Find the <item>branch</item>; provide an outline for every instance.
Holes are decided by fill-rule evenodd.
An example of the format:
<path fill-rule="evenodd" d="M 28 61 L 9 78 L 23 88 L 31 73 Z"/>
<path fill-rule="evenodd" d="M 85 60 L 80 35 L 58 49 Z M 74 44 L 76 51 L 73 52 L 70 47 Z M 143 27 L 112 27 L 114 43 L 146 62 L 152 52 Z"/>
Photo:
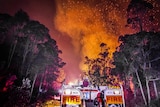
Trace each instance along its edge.
<path fill-rule="evenodd" d="M 156 58 L 150 61 L 151 62 L 152 62 L 156 61 L 160 59 L 160 57 Z"/>
<path fill-rule="evenodd" d="M 155 81 L 160 80 L 160 78 L 157 78 L 153 79 L 149 79 L 149 81 Z"/>
<path fill-rule="evenodd" d="M 125 60 L 127 64 L 129 64 L 127 58 L 125 56 L 124 59 Z"/>

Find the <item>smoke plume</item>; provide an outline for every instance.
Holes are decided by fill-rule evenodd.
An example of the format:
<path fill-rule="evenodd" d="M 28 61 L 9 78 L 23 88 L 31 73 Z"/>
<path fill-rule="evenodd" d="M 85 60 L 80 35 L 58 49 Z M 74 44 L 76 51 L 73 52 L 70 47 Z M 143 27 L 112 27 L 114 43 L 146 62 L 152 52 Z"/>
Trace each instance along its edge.
<path fill-rule="evenodd" d="M 123 31 L 125 25 L 124 25 L 126 21 L 125 16 L 125 11 L 124 4 L 123 2 L 123 7 L 116 1 L 122 1 L 120 0 L 114 0 L 110 1 L 104 0 L 99 0 L 97 3 L 97 0 L 58 0 L 56 1 L 57 5 L 57 12 L 55 17 L 54 22 L 56 29 L 67 34 L 66 36 L 70 36 L 71 40 L 72 45 L 73 44 L 74 48 L 74 52 L 81 55 L 82 63 L 81 61 L 80 66 L 81 70 L 84 70 L 83 60 L 85 56 L 89 56 L 87 57 L 92 58 L 98 57 L 97 56 L 100 51 L 100 44 L 102 43 L 106 43 L 109 48 L 110 56 L 112 55 L 118 45 L 118 37 Z"/>

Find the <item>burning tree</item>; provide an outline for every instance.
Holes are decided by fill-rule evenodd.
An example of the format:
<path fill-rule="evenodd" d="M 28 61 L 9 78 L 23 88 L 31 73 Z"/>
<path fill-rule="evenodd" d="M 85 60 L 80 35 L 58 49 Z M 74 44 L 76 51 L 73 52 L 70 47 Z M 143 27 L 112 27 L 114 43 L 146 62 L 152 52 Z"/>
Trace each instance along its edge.
<path fill-rule="evenodd" d="M 115 85 L 118 85 L 119 83 L 119 78 L 113 75 L 111 75 L 111 68 L 113 67 L 112 63 L 112 59 L 109 56 L 109 51 L 108 53 L 109 48 L 107 47 L 105 43 L 101 43 L 100 45 L 101 51 L 99 54 L 99 57 L 94 59 L 89 59 L 86 55 L 85 60 L 87 60 L 83 63 L 87 65 L 88 65 L 88 69 L 87 73 L 88 71 L 87 77 L 88 75 L 89 81 L 90 81 L 92 85 L 97 86 Z"/>

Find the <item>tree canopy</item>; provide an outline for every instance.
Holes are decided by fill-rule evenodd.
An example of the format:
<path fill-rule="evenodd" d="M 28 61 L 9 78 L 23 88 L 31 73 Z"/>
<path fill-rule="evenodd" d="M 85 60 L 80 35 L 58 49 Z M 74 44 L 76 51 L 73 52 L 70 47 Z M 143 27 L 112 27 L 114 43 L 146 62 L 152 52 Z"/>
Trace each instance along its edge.
<path fill-rule="evenodd" d="M 1 55 L 3 55 L 0 60 L 0 72 L 2 80 L 3 80 L 7 79 L 9 75 L 15 75 L 17 79 L 13 82 L 15 87 L 20 87 L 24 84 L 22 84 L 22 79 L 25 80 L 26 78 L 30 80 L 31 80 L 32 87 L 28 90 L 30 90 L 30 96 L 28 97 L 36 96 L 36 92 L 41 93 L 42 91 L 46 92 L 48 91 L 57 89 L 57 87 L 54 87 L 53 84 L 59 77 L 61 73 L 60 72 L 63 67 L 65 64 L 59 56 L 62 52 L 60 49 L 59 51 L 56 41 L 50 37 L 48 27 L 47 29 L 44 25 L 37 21 L 33 20 L 30 19 L 27 13 L 22 10 L 20 10 L 13 16 L 11 16 L 7 14 L 0 14 L 0 35 L 2 38 L 0 42 Z M 0 90 L 5 91 L 3 89 L 6 85 L 1 85 Z M 9 88 L 11 87 L 7 87 L 5 88 Z M 5 84 L 5 80 L 4 83 L 2 84 Z"/>
<path fill-rule="evenodd" d="M 155 21 L 153 12 L 150 11 L 153 10 L 153 5 L 149 2 L 142 0 L 131 0 L 128 6 L 127 11 L 127 22 L 128 26 L 134 29 L 139 32 L 143 31 L 147 31 L 154 30 L 152 31 L 156 30 L 153 28 L 153 21 Z"/>
<path fill-rule="evenodd" d="M 85 59 L 86 59 L 84 63 L 85 64 L 88 66 L 87 76 L 88 76 L 89 80 L 90 83 L 95 86 L 99 86 L 114 85 L 119 85 L 119 78 L 113 75 L 111 75 L 112 64 L 112 60 L 109 56 L 109 52 L 108 51 L 109 49 L 105 43 L 101 43 L 100 46 L 101 52 L 99 53 L 97 58 L 93 59 L 91 59 L 86 56 Z"/>
<path fill-rule="evenodd" d="M 115 68 L 113 70 L 112 68 L 112 73 L 119 75 L 120 75 L 121 79 L 125 82 L 126 85 L 130 85 L 130 81 L 134 81 L 133 82 L 134 84 L 133 91 L 136 95 L 136 90 L 140 87 L 143 98 L 145 102 L 145 104 L 150 103 L 150 91 L 149 82 L 153 80 L 154 79 L 159 79 L 160 77 L 160 75 L 158 63 L 160 63 L 160 55 L 159 57 L 160 51 L 160 44 L 159 42 L 160 38 L 160 34 L 158 31 L 157 33 L 151 32 L 141 32 L 136 34 L 130 35 L 126 35 L 119 37 L 120 44 L 113 56 Z M 143 86 L 147 88 L 148 100 L 146 100 L 143 89 Z"/>

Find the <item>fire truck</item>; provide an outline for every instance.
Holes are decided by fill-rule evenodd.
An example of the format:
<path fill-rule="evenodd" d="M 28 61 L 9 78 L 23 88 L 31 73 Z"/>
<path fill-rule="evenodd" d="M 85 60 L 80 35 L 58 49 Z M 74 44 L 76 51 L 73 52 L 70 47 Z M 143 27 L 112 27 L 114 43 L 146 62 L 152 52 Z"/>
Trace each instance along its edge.
<path fill-rule="evenodd" d="M 83 96 L 82 92 L 78 89 L 74 87 L 63 87 L 61 94 L 61 107 L 82 107 L 82 102 Z"/>
<path fill-rule="evenodd" d="M 71 85 L 73 86 L 65 85 L 62 90 L 61 95 L 61 106 L 64 107 L 86 107 L 85 105 L 85 101 L 92 101 L 96 98 L 97 94 L 99 91 L 95 88 L 87 87 L 83 87 L 82 89 L 82 87 Z"/>
<path fill-rule="evenodd" d="M 123 88 L 120 84 L 119 86 L 108 86 L 104 91 L 105 106 L 106 107 L 125 107 L 125 102 L 124 97 Z"/>
<path fill-rule="evenodd" d="M 96 106 L 101 107 L 125 107 L 125 102 L 124 98 L 123 87 L 120 85 L 117 86 L 101 86 L 92 88 L 88 87 L 80 88 L 80 91 L 83 93 L 84 97 L 82 97 L 86 100 L 93 101 L 93 104 L 95 100 L 99 101 L 96 103 L 95 102 Z"/>
<path fill-rule="evenodd" d="M 120 84 L 119 86 L 106 86 L 92 87 L 88 87 L 72 86 L 67 86 L 63 87 L 61 97 L 61 107 L 88 107 L 85 104 L 86 101 L 94 102 L 98 97 L 99 93 L 101 93 L 102 94 L 101 99 L 100 101 L 99 99 L 96 106 L 103 107 L 125 107 L 125 102 L 124 97 L 123 88 Z"/>

